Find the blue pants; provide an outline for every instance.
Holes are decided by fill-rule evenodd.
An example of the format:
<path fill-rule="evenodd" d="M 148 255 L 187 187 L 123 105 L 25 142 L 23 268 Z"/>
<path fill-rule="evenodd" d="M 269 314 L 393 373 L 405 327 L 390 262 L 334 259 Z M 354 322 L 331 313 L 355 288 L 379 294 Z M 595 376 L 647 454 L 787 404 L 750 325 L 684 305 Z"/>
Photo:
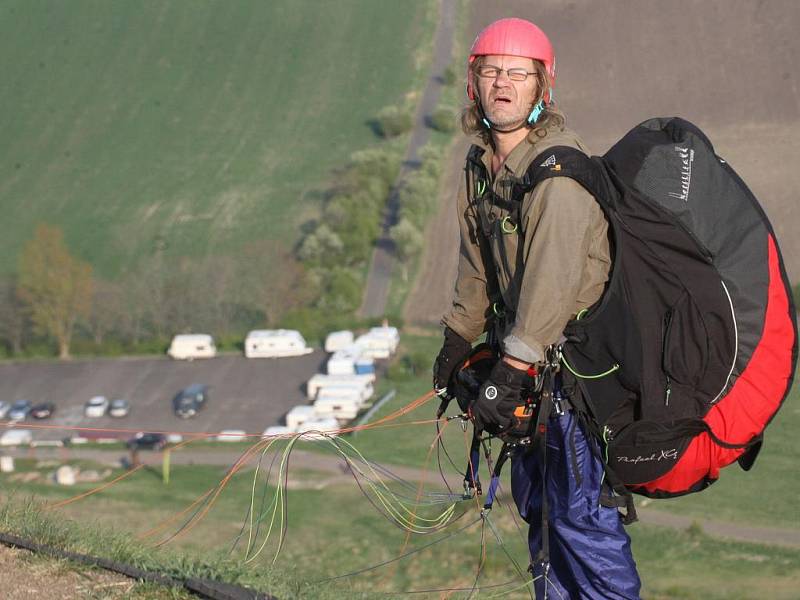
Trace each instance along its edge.
<path fill-rule="evenodd" d="M 581 425 L 572 412 L 568 411 L 562 416 L 549 418 L 547 441 L 547 490 L 549 517 L 549 542 L 550 566 L 546 575 L 535 559 L 541 547 L 542 529 L 542 469 L 539 453 L 520 451 L 513 457 L 511 481 L 514 500 L 521 515 L 529 524 L 529 546 L 534 565 L 536 598 L 561 599 L 626 600 L 639 598 L 640 582 L 631 551 L 630 541 L 616 508 L 601 507 L 599 501 L 603 478 L 603 464 L 591 448 Z"/>

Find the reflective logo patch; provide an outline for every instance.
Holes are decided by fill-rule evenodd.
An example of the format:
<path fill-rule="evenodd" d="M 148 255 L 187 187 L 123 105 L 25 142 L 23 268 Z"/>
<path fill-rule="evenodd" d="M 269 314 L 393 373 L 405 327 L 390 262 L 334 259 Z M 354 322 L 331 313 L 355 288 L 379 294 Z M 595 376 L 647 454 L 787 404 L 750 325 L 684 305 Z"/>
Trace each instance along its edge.
<path fill-rule="evenodd" d="M 550 156 L 539 166 L 544 167 L 552 167 L 556 165 L 556 158 L 554 154 Z"/>
<path fill-rule="evenodd" d="M 489 385 L 485 390 L 484 394 L 487 399 L 492 400 L 496 399 L 497 395 L 498 395 L 498 391 L 496 387 L 492 385 Z"/>

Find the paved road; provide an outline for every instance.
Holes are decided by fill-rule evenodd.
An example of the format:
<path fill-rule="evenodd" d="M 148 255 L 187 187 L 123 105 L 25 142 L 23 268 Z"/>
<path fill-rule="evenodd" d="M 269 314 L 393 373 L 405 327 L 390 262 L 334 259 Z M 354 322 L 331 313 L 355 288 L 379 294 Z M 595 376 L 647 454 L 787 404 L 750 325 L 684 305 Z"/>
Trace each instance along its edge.
<path fill-rule="evenodd" d="M 595 153 L 603 153 L 633 125 L 650 117 L 676 115 L 697 123 L 709 136 L 718 152 L 736 169 L 762 203 L 775 228 L 791 281 L 800 282 L 800 213 L 797 209 L 797 195 L 800 188 L 800 101 L 800 71 L 795 67 L 800 53 L 800 4 L 794 0 L 755 2 L 748 0 L 648 0 L 562 1 L 500 0 L 474 3 L 466 37 L 471 38 L 495 18 L 513 15 L 531 19 L 546 31 L 554 43 L 557 59 L 556 101 L 568 116 L 568 124 L 581 134 Z M 448 308 L 455 280 L 458 233 L 454 225 L 453 203 L 466 149 L 466 139 L 454 147 L 449 182 L 445 181 L 440 198 L 442 209 L 427 231 L 424 270 L 406 305 L 405 323 L 435 324 Z"/>
<path fill-rule="evenodd" d="M 304 384 L 314 374 L 323 370 L 327 355 L 319 350 L 306 356 L 280 359 L 248 359 L 240 355 L 225 355 L 212 359 L 192 361 L 174 361 L 167 358 L 126 358 L 48 362 L 0 363 L 0 399 L 8 401 L 25 398 L 33 402 L 52 401 L 57 407 L 54 418 L 34 423 L 52 425 L 202 432 L 212 432 L 224 429 L 242 429 L 249 432 L 259 432 L 276 423 L 296 404 L 308 404 Z M 171 400 L 178 390 L 192 383 L 202 383 L 211 385 L 210 400 L 206 409 L 193 419 L 183 420 L 175 417 L 171 409 Z M 83 416 L 83 404 L 94 395 L 127 398 L 132 406 L 130 416 L 120 419 L 108 417 L 92 419 Z M 67 432 L 57 430 L 36 433 L 39 439 L 61 439 Z"/>
<path fill-rule="evenodd" d="M 359 312 L 366 317 L 380 317 L 385 315 L 391 276 L 395 258 L 395 247 L 390 235 L 390 229 L 398 223 L 399 193 L 407 177 L 420 167 L 418 152 L 427 142 L 430 132 L 425 119 L 435 111 L 440 96 L 444 74 L 451 61 L 457 3 L 456 0 L 440 0 L 440 18 L 436 28 L 431 72 L 416 113 L 410 139 L 399 174 L 388 199 L 381 235 L 374 250 L 365 288 L 363 302 Z"/>

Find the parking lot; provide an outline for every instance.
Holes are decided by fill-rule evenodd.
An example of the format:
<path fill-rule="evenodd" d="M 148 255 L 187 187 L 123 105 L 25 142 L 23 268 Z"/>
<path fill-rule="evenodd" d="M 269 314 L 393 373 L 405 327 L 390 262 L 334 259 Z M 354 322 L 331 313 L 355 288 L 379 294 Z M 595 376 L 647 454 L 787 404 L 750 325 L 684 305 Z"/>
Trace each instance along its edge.
<path fill-rule="evenodd" d="M 33 362 L 0 364 L 0 399 L 10 403 L 20 399 L 28 399 L 34 404 L 51 400 L 57 407 L 53 417 L 39 421 L 30 418 L 20 424 L 63 425 L 69 427 L 87 427 L 188 432 L 216 432 L 226 429 L 239 429 L 251 433 L 261 432 L 268 426 L 280 423 L 285 413 L 297 404 L 306 404 L 305 383 L 314 373 L 323 372 L 327 355 L 320 349 L 306 356 L 274 359 L 249 359 L 239 355 L 222 355 L 212 359 L 185 361 L 174 361 L 167 358 L 134 358 L 79 360 L 67 362 Z M 179 419 L 172 411 L 172 398 L 179 390 L 195 382 L 211 386 L 208 405 L 194 419 Z M 95 395 L 127 399 L 131 406 L 130 414 L 123 418 L 86 418 L 83 411 L 85 402 Z M 73 433 L 67 430 L 34 430 L 34 439 L 61 439 Z"/>

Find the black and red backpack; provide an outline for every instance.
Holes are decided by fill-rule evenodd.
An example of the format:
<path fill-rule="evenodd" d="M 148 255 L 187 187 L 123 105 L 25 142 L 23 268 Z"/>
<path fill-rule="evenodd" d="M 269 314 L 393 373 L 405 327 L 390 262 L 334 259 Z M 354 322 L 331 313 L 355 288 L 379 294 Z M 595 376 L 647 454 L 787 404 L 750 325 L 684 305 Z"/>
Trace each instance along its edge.
<path fill-rule="evenodd" d="M 636 126 L 602 157 L 590 157 L 570 147 L 551 147 L 534 160 L 518 188 L 522 194 L 546 178 L 567 176 L 577 181 L 595 197 L 607 215 L 614 263 L 605 293 L 595 307 L 568 324 L 561 349 L 563 368 L 572 373 L 581 393 L 575 406 L 590 429 L 605 443 L 607 471 L 628 491 L 654 497 L 669 497 L 702 490 L 717 479 L 721 468 L 736 461 L 746 470 L 751 467 L 762 444 L 764 430 L 785 400 L 792 382 L 797 358 L 797 326 L 790 288 L 772 227 L 755 197 L 731 167 L 716 154 L 710 141 L 696 126 L 680 118 L 654 119 Z"/>

